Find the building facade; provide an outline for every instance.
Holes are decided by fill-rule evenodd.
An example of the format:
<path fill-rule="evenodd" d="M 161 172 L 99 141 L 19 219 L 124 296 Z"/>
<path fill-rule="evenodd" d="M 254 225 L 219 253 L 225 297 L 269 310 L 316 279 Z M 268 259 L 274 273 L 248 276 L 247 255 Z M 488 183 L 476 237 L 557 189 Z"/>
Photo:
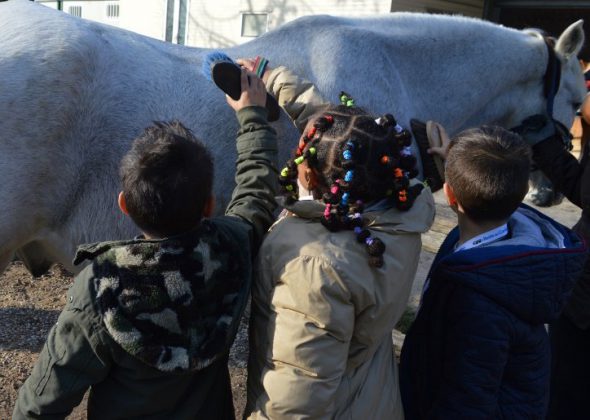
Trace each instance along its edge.
<path fill-rule="evenodd" d="M 436 13 L 454 13 L 469 16 L 482 17 L 484 9 L 484 0 L 324 0 L 320 1 L 296 0 L 60 0 L 37 0 L 37 2 L 79 17 L 119 27 L 161 40 L 193 46 L 219 48 L 240 44 L 301 16 L 317 14 L 327 14 L 341 16 L 361 16 L 388 13 L 398 11 L 410 11 Z"/>
<path fill-rule="evenodd" d="M 549 35 L 557 36 L 572 23 L 583 18 L 587 25 L 585 29 L 586 41 L 590 40 L 590 0 L 485 0 L 483 18 L 508 26 L 520 29 L 525 28 L 543 28 Z M 581 58 L 590 61 L 590 42 L 587 42 L 580 54 Z"/>

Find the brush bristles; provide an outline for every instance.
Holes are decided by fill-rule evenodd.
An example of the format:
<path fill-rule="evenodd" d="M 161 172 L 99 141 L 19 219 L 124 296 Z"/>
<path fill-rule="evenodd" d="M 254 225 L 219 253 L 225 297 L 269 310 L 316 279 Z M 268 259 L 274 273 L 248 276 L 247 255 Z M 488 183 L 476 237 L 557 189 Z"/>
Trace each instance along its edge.
<path fill-rule="evenodd" d="M 202 73 L 208 78 L 206 79 L 212 80 L 212 75 L 211 71 L 213 66 L 217 63 L 222 62 L 227 62 L 232 63 L 237 65 L 228 55 L 220 51 L 212 51 L 206 55 L 203 61 L 202 68 Z"/>

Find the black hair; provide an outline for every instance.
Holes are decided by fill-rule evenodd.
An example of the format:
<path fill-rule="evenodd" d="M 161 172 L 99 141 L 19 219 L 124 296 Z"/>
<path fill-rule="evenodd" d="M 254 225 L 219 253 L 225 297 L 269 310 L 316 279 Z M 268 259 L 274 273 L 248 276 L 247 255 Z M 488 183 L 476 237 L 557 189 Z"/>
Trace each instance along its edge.
<path fill-rule="evenodd" d="M 520 136 L 500 127 L 492 126 L 482 126 L 484 127 L 467 130 L 459 134 L 452 140 L 445 166 L 445 178 L 468 217 L 476 222 L 505 220 L 517 209 L 528 191 L 528 187 L 531 158 L 530 147 Z"/>
<path fill-rule="evenodd" d="M 351 106 L 355 102 L 345 93 L 344 105 L 330 107 L 313 117 L 302 137 L 295 155 L 281 172 L 279 180 L 288 203 L 298 200 L 297 181 L 297 165 L 305 161 L 316 177 L 318 185 L 313 192 L 316 199 L 322 199 L 326 205 L 322 223 L 328 230 L 335 231 L 343 229 L 354 230 L 358 242 L 366 244 L 370 266 L 379 267 L 383 264 L 384 243 L 378 238 L 372 237 L 368 229 L 363 226 L 362 215 L 365 204 L 380 199 L 391 198 L 399 210 L 408 210 L 422 189 L 422 184 L 410 185 L 410 179 L 417 175 L 416 160 L 410 150 L 411 134 L 399 126 L 392 115 L 388 114 L 377 120 L 362 109 Z"/>
<path fill-rule="evenodd" d="M 137 226 L 145 233 L 161 238 L 175 235 L 194 229 L 201 220 L 204 207 L 212 193 L 213 173 L 213 164 L 211 156 L 202 143 L 194 137 L 191 131 L 178 121 L 156 122 L 135 139 L 130 150 L 121 161 L 120 176 L 128 213 Z"/>

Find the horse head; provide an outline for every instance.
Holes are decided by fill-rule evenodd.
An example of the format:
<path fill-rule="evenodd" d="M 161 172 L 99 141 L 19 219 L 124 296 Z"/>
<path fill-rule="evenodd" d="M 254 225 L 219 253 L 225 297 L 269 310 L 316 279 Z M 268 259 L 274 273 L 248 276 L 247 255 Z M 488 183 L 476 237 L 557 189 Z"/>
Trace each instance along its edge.
<path fill-rule="evenodd" d="M 555 51 L 561 66 L 561 82 L 555 96 L 555 107 L 554 118 L 569 127 L 572 125 L 575 114 L 580 107 L 586 94 L 583 72 L 577 56 L 583 46 L 585 38 L 583 28 L 583 21 L 579 20 L 568 27 L 557 40 L 555 47 Z"/>
<path fill-rule="evenodd" d="M 547 47 L 548 56 L 546 70 L 544 76 L 543 99 L 540 103 L 534 95 L 525 95 L 522 110 L 534 110 L 529 113 L 544 113 L 562 123 L 567 127 L 571 127 L 576 113 L 583 101 L 586 94 L 582 69 L 577 56 L 584 43 L 583 21 L 579 20 L 568 27 L 556 40 L 542 35 L 539 31 L 534 30 L 528 31 L 532 36 L 543 39 Z M 563 195 L 555 191 L 550 181 L 539 171 L 534 171 L 531 175 L 532 188 L 529 194 L 529 198 L 534 204 L 545 207 L 561 203 Z M 524 115 L 522 112 L 515 118 L 522 119 Z"/>

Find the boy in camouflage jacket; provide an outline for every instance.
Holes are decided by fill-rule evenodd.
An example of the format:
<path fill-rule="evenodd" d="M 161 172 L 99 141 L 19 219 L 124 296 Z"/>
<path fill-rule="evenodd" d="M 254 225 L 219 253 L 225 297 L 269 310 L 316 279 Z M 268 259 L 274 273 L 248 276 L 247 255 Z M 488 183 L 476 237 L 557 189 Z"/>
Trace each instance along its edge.
<path fill-rule="evenodd" d="M 266 91 L 261 80 L 250 74 L 250 82 L 242 72 L 242 97 L 237 101 L 227 100 L 237 113 L 240 126 L 237 142 L 238 155 L 235 190 L 225 216 L 212 218 L 212 161 L 204 146 L 178 122 L 157 124 L 149 128 L 134 143 L 121 166 L 123 190 L 119 197 L 120 209 L 130 216 L 144 234 L 141 238 L 79 247 L 74 263 L 90 260 L 90 264 L 76 278 L 68 294 L 67 304 L 51 331 L 32 373 L 20 390 L 12 418 L 65 418 L 80 401 L 89 387 L 88 419 L 137 418 L 154 419 L 234 419 L 234 414 L 227 360 L 249 292 L 252 258 L 273 218 L 276 172 L 276 132 L 267 124 L 265 107 Z"/>

